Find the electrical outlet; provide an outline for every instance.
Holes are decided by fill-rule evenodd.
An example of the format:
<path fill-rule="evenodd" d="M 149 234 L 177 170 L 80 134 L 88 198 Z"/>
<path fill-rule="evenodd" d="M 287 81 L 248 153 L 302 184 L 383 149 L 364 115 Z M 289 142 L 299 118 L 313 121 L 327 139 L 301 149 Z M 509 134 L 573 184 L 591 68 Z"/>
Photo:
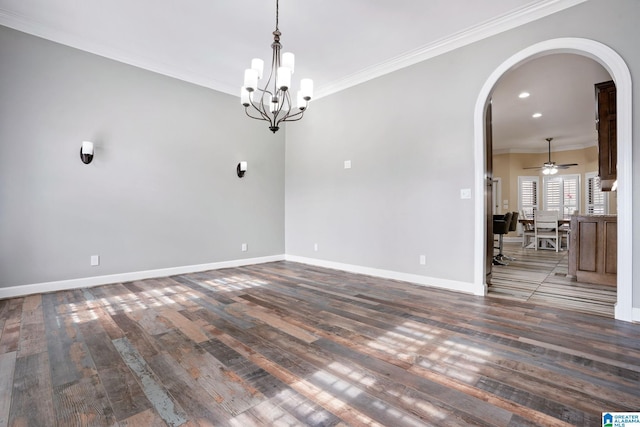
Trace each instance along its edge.
<path fill-rule="evenodd" d="M 317 251 L 319 250 L 318 243 L 314 243 L 314 251 L 318 252 Z"/>
<path fill-rule="evenodd" d="M 99 255 L 92 255 L 90 258 L 90 265 L 93 266 L 99 266 L 100 264 L 100 259 Z"/>
<path fill-rule="evenodd" d="M 419 260 L 420 265 L 426 265 L 426 255 L 420 255 Z"/>
<path fill-rule="evenodd" d="M 242 243 L 241 248 L 242 251 L 245 252 L 248 250 L 248 246 L 247 243 Z"/>
<path fill-rule="evenodd" d="M 461 189 L 460 192 L 460 198 L 463 199 L 471 199 L 471 189 L 467 188 L 468 189 Z"/>
<path fill-rule="evenodd" d="M 350 169 L 352 167 L 351 160 L 345 160 L 344 163 L 344 169 Z"/>

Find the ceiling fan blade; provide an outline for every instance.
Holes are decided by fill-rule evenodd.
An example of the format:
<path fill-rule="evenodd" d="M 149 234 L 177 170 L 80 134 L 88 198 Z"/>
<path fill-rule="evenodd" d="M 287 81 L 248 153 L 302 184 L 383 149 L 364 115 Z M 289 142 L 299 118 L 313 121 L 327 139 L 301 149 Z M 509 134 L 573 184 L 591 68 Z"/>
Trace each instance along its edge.
<path fill-rule="evenodd" d="M 557 164 L 551 161 L 551 142 L 553 138 L 545 138 L 548 143 L 548 161 L 543 166 L 529 167 L 523 167 L 523 169 L 532 169 L 543 170 L 543 172 L 546 168 L 555 169 L 566 169 L 572 166 L 578 166 L 578 163 L 564 164 Z M 556 172 L 552 172 L 552 174 L 554 173 Z"/>

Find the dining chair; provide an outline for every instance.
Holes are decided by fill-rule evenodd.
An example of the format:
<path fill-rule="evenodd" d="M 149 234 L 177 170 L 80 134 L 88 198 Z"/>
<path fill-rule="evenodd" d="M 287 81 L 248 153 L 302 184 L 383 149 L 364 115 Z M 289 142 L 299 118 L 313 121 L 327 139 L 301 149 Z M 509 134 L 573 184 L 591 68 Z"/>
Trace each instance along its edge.
<path fill-rule="evenodd" d="M 557 253 L 561 245 L 558 222 L 558 211 L 543 211 L 539 210 L 535 212 L 534 221 L 534 235 L 535 249 L 537 250 L 540 244 L 540 240 L 553 241 Z"/>
<path fill-rule="evenodd" d="M 519 213 L 518 211 L 513 211 L 511 216 L 510 223 L 507 232 L 508 233 L 512 232 L 517 231 L 517 228 Z M 503 258 L 508 260 L 509 261 L 514 261 L 517 259 L 514 257 L 508 256 L 503 254 Z"/>
<path fill-rule="evenodd" d="M 569 246 L 570 236 L 570 223 L 565 223 L 559 226 L 559 232 L 561 244 L 561 251 L 564 243 L 564 247 L 568 250 Z M 573 215 L 577 215 L 579 212 L 578 210 L 574 210 L 565 215 L 563 219 L 568 219 L 570 220 Z"/>
<path fill-rule="evenodd" d="M 529 247 L 529 245 L 534 237 L 535 236 L 533 224 L 529 223 L 522 223 L 522 247 L 525 248 Z M 529 218 L 526 214 L 524 210 L 520 211 L 521 219 L 533 219 L 534 217 L 532 214 Z"/>
<path fill-rule="evenodd" d="M 504 234 L 508 233 L 511 222 L 512 212 L 508 212 L 503 215 L 493 215 L 493 233 L 498 234 L 499 246 L 498 245 L 499 253 L 493 257 L 493 265 L 508 265 L 505 255 L 503 253 L 503 240 Z"/>

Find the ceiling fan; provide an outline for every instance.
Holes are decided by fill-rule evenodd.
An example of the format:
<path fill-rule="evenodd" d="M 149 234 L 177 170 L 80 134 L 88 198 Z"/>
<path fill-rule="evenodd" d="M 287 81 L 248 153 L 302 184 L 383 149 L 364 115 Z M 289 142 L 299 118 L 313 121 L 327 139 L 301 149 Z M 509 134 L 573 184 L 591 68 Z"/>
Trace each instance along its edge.
<path fill-rule="evenodd" d="M 548 143 L 548 161 L 544 163 L 542 167 L 526 167 L 522 169 L 541 169 L 544 175 L 553 175 L 557 173 L 559 169 L 567 169 L 573 166 L 578 166 L 578 163 L 562 164 L 557 164 L 551 161 L 551 150 L 550 145 L 553 138 L 545 138 Z"/>

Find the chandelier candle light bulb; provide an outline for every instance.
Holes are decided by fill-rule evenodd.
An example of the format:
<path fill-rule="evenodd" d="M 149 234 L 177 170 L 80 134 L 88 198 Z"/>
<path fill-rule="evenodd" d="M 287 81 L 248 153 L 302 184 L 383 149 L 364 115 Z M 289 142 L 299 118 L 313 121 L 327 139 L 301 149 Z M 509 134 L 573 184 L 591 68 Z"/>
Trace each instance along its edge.
<path fill-rule="evenodd" d="M 258 77 L 258 73 L 259 72 L 254 69 L 247 69 L 246 71 L 245 69 L 244 81 L 244 85 L 245 89 L 249 92 L 253 92 L 257 87 Z"/>
<path fill-rule="evenodd" d="M 306 110 L 306 105 L 307 103 L 303 96 L 303 94 L 301 90 L 300 90 L 298 91 L 297 92 L 297 96 L 296 105 L 302 112 L 305 108 Z"/>
<path fill-rule="evenodd" d="M 241 102 L 243 106 L 247 107 L 251 104 L 252 98 L 253 93 L 248 91 L 247 91 L 245 86 L 244 85 L 241 89 Z"/>
<path fill-rule="evenodd" d="M 288 90 L 291 84 L 291 80 L 292 74 L 291 69 L 283 66 L 278 68 L 277 79 L 277 86 L 279 90 L 284 91 Z"/>
<path fill-rule="evenodd" d="M 307 101 L 311 100 L 313 93 L 313 80 L 306 78 L 301 80 L 301 90 L 303 99 Z"/>
<path fill-rule="evenodd" d="M 253 58 L 251 64 L 251 69 L 255 70 L 258 74 L 258 79 L 262 79 L 263 75 L 264 67 L 264 62 L 263 60 L 258 58 Z"/>
<path fill-rule="evenodd" d="M 291 70 L 291 74 L 295 73 L 294 72 L 295 56 L 292 52 L 286 52 L 282 54 L 282 67 L 285 67 Z"/>
<path fill-rule="evenodd" d="M 276 27 L 273 32 L 274 40 L 272 44 L 272 62 L 268 77 L 263 80 L 264 74 L 264 61 L 257 58 L 252 59 L 250 68 L 245 70 L 244 77 L 244 84 L 241 88 L 241 103 L 245 108 L 245 113 L 251 118 L 269 122 L 269 128 L 274 134 L 279 128 L 281 122 L 300 120 L 307 109 L 313 96 L 313 80 L 306 78 L 301 80 L 296 102 L 297 110 L 293 104 L 291 92 L 292 86 L 292 77 L 295 66 L 295 55 L 290 52 L 281 53 L 280 32 L 278 27 L 279 11 L 279 4 L 276 0 Z M 264 81 L 264 87 L 259 86 L 260 81 Z M 257 98 L 253 96 L 253 92 L 257 94 Z"/>

